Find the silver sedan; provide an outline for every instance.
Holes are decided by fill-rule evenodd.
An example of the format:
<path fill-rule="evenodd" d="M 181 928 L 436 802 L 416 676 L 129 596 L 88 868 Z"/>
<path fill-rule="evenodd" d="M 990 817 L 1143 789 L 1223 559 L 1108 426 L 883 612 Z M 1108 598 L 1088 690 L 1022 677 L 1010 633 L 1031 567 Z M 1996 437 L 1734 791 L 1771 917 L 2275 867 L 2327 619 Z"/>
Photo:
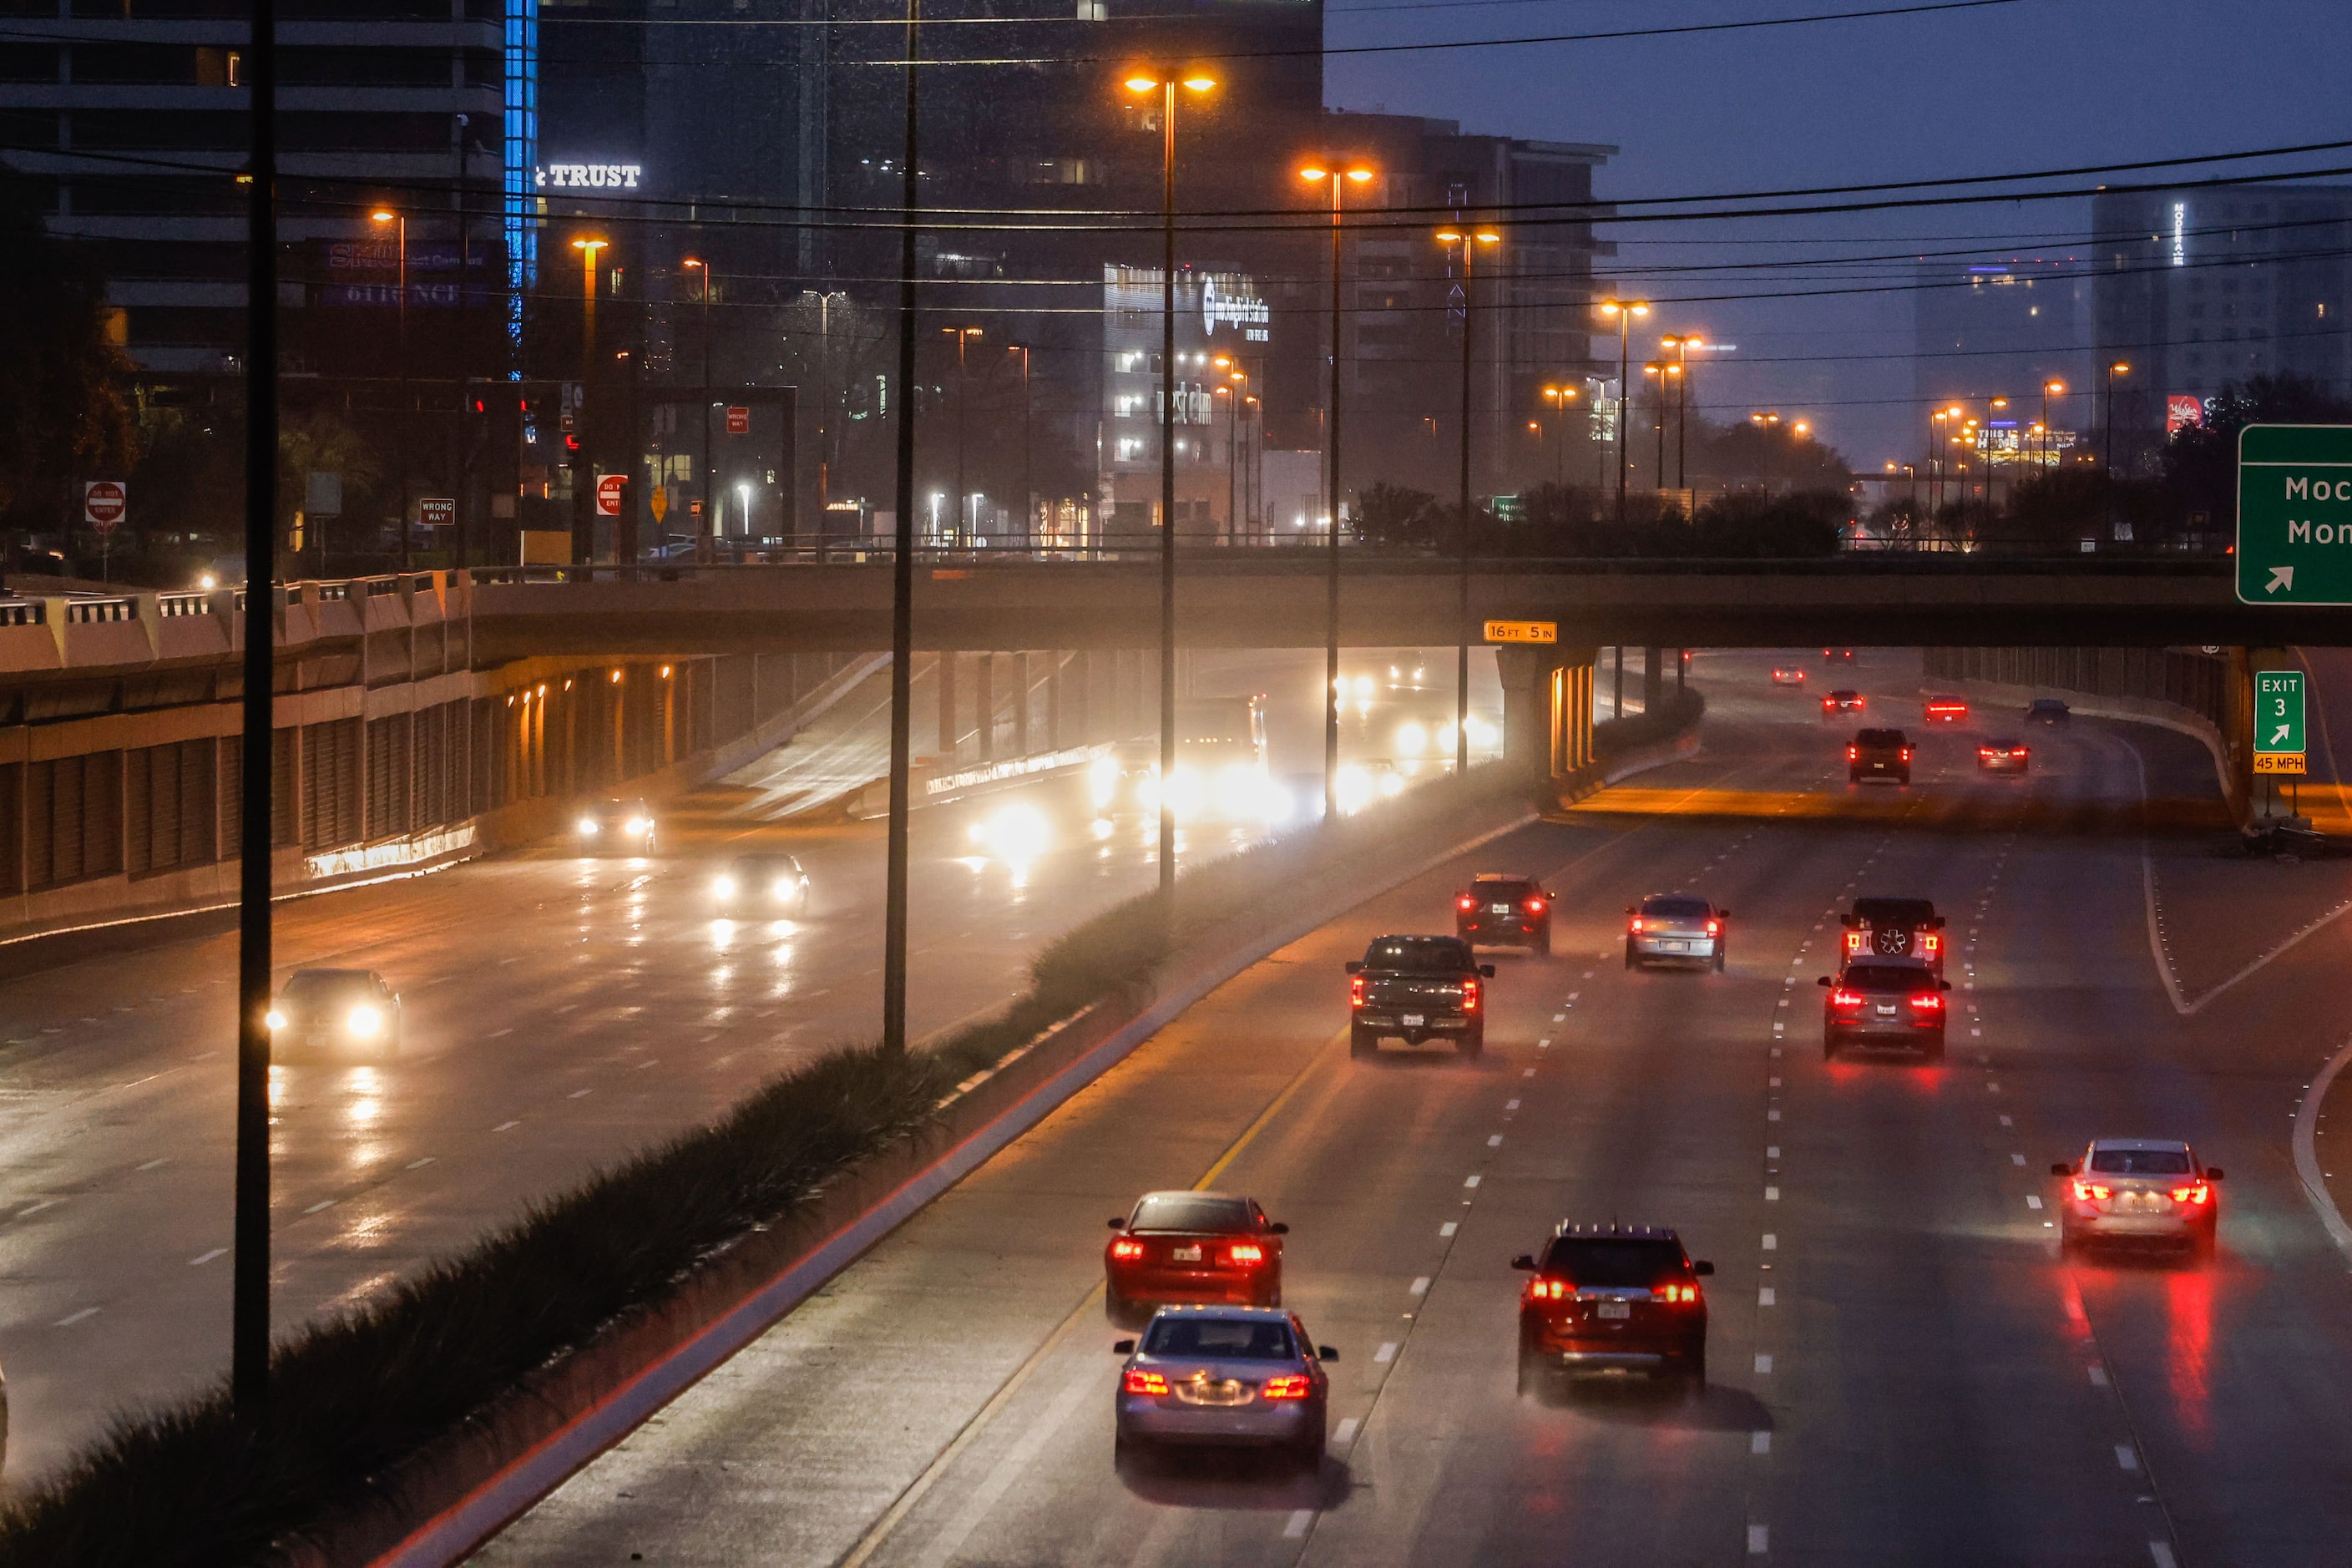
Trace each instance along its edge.
<path fill-rule="evenodd" d="M 1125 1356 L 1116 1405 L 1117 1444 L 1122 1458 L 1160 1443 L 1266 1447 L 1286 1451 L 1305 1468 L 1319 1466 L 1325 1448 L 1328 1379 L 1320 1363 L 1339 1359 L 1335 1349 L 1315 1346 L 1296 1315 L 1281 1309 L 1216 1306 L 1170 1306 L 1158 1310 L 1140 1339 L 1117 1341 L 1113 1350 Z"/>
<path fill-rule="evenodd" d="M 2059 1179 L 2062 1244 L 2071 1248 L 2091 1242 L 2158 1244 L 2185 1247 L 2202 1258 L 2211 1254 L 2217 1231 L 2219 1168 L 2202 1166 L 2189 1144 L 2176 1140 L 2101 1139 L 2093 1141 L 2076 1162 L 2053 1163 L 2051 1173 Z"/>
<path fill-rule="evenodd" d="M 1720 971 L 1726 967 L 1728 912 L 1704 898 L 1689 895 L 1652 895 L 1626 911 L 1629 918 L 1624 963 L 1629 970 L 1659 960 L 1697 961 Z"/>

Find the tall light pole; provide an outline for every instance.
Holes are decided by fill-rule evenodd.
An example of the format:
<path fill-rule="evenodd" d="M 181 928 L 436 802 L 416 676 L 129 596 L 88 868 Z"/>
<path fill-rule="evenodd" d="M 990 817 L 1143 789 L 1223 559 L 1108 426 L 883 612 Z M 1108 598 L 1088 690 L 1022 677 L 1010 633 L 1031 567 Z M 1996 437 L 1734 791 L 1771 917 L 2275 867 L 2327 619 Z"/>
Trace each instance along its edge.
<path fill-rule="evenodd" d="M 1238 452 L 1240 423 L 1250 377 L 1234 355 L 1218 354 L 1211 361 L 1214 366 L 1226 374 L 1229 384 L 1216 390 L 1228 397 L 1228 497 L 1227 527 L 1229 543 L 1238 544 L 1244 538 L 1238 496 Z"/>
<path fill-rule="evenodd" d="M 1030 345 L 1012 344 L 1007 347 L 1008 353 L 1017 353 L 1021 355 L 1023 405 L 1022 437 L 1024 513 L 1024 533 L 1025 539 L 1034 542 L 1039 535 L 1035 508 L 1032 442 L 1031 350 Z"/>
<path fill-rule="evenodd" d="M 410 498 L 409 437 L 411 364 L 407 320 L 408 286 L 405 214 L 380 208 L 371 213 L 371 221 L 377 226 L 393 226 L 396 237 L 397 328 L 398 376 L 400 412 L 394 432 L 400 490 L 398 557 L 401 571 L 405 574 L 411 568 L 411 543 L 408 513 Z"/>
<path fill-rule="evenodd" d="M 1749 416 L 1752 425 L 1763 432 L 1762 489 L 1768 502 L 1770 495 L 1773 474 L 1772 451 L 1772 435 L 1781 422 L 1781 416 L 1777 411 L 1752 411 Z"/>
<path fill-rule="evenodd" d="M 1172 70 L 1131 72 L 1123 84 L 1133 94 L 1158 92 L 1161 99 L 1163 258 L 1160 426 L 1160 734 L 1158 796 L 1158 883 L 1164 914 L 1172 914 L 1175 875 L 1173 793 L 1176 740 L 1175 601 L 1176 561 L 1174 414 L 1177 389 L 1175 342 L 1175 236 L 1176 126 L 1179 87 L 1200 96 L 1216 88 L 1215 79 L 1197 70 L 1179 78 Z"/>
<path fill-rule="evenodd" d="M 1567 405 L 1577 396 L 1576 389 L 1561 386 L 1546 386 L 1541 393 L 1552 409 L 1554 428 L 1553 434 L 1556 449 L 1556 488 L 1565 490 L 1565 451 L 1564 416 Z"/>
<path fill-rule="evenodd" d="M 572 463 L 574 564 L 592 564 L 594 558 L 594 485 L 588 417 L 590 385 L 595 364 L 596 277 L 597 254 L 610 244 L 606 239 L 583 236 L 571 242 L 582 254 L 583 306 L 580 393 L 574 410 L 573 437 L 575 444 Z"/>
<path fill-rule="evenodd" d="M 982 329 L 976 327 L 948 327 L 940 330 L 955 338 L 957 355 L 955 507 L 951 529 L 957 542 L 961 542 L 966 532 L 965 511 L 968 502 L 966 485 L 966 407 L 968 401 L 968 380 L 966 373 L 966 347 L 970 339 L 982 334 Z"/>
<path fill-rule="evenodd" d="M 1603 316 L 1614 319 L 1621 330 L 1621 373 L 1619 382 L 1617 520 L 1621 525 L 1625 521 L 1627 499 L 1627 415 L 1630 395 L 1629 329 L 1633 319 L 1648 315 L 1650 308 L 1646 301 L 1622 301 L 1612 300 L 1601 302 L 1597 308 Z"/>
<path fill-rule="evenodd" d="M 2105 423 L 2103 467 L 2106 482 L 2104 488 L 2108 537 L 2113 538 L 2115 477 L 2113 457 L 2114 417 L 2114 379 L 2118 374 L 2127 374 L 2131 368 L 2126 362 L 2113 362 L 2105 369 Z"/>
<path fill-rule="evenodd" d="M 699 272 L 702 364 L 702 451 L 706 474 L 699 494 L 705 514 L 698 530 L 697 558 L 706 562 L 711 559 L 710 531 L 715 521 L 717 480 L 710 414 L 712 399 L 710 298 L 710 269 L 704 260 L 688 257 L 682 260 L 681 267 Z"/>
<path fill-rule="evenodd" d="M 2054 468 L 2054 447 L 2052 441 L 2049 409 L 2049 400 L 2053 395 L 2063 396 L 2068 389 L 2063 380 L 2051 379 L 2044 382 L 2042 388 L 2042 417 L 2041 421 L 2042 453 L 2040 467 L 2044 468 Z"/>
<path fill-rule="evenodd" d="M 1664 491 L 1665 432 L 1666 384 L 1673 382 L 1678 388 L 1683 367 L 1678 364 L 1662 364 L 1654 362 L 1644 365 L 1645 375 L 1658 377 L 1659 383 L 1657 404 L 1658 409 L 1656 468 L 1656 489 Z"/>
<path fill-rule="evenodd" d="M 1439 230 L 1436 239 L 1449 248 L 1459 246 L 1462 259 L 1465 310 L 1460 384 L 1459 496 L 1461 531 L 1457 604 L 1457 709 L 1455 732 L 1457 777 L 1467 773 L 1467 719 L 1469 675 L 1469 586 L 1473 543 L 1470 467 L 1472 435 L 1470 399 L 1475 316 L 1475 258 L 1479 246 L 1499 244 L 1501 234 L 1489 229 Z"/>
<path fill-rule="evenodd" d="M 1339 720 L 1339 626 L 1340 594 L 1340 520 L 1341 501 L 1340 433 L 1344 186 L 1349 183 L 1367 184 L 1374 177 L 1371 168 L 1333 160 L 1302 166 L 1298 176 L 1310 184 L 1328 181 L 1330 200 L 1329 290 L 1329 377 L 1324 433 L 1328 513 L 1327 545 L 1327 661 L 1325 692 L 1324 822 L 1335 823 L 1339 816 L 1338 789 Z"/>
<path fill-rule="evenodd" d="M 1696 333 L 1669 334 L 1662 339 L 1662 346 L 1674 351 L 1676 356 L 1674 373 L 1676 384 L 1677 488 L 1687 490 L 1687 401 L 1688 397 L 1687 353 L 1690 348 L 1704 346 L 1705 341 Z"/>
<path fill-rule="evenodd" d="M 917 362 L 919 228 L 920 206 L 919 110 L 920 0 L 907 0 L 905 28 L 897 392 L 898 400 L 895 442 L 890 760 L 887 852 L 882 1046 L 886 1052 L 903 1055 L 907 1045 L 907 1022 L 911 729 L 911 611 L 915 505 L 915 406 L 912 397 Z"/>

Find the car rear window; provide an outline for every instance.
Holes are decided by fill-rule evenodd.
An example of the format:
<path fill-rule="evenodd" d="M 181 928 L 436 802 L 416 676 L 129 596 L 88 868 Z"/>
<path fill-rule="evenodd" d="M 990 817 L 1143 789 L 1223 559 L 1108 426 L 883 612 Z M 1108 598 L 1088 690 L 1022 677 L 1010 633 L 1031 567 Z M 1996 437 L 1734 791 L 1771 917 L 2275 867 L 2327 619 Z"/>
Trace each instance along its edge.
<path fill-rule="evenodd" d="M 1906 741 L 1905 732 L 1898 729 L 1864 729 L 1857 732 L 1856 744 L 1867 746 L 1902 746 Z"/>
<path fill-rule="evenodd" d="M 1643 915 L 1667 918 L 1683 917 L 1704 917 L 1711 912 L 1709 904 L 1703 899 L 1677 896 L 1657 896 L 1643 900 L 1641 911 Z"/>
<path fill-rule="evenodd" d="M 1855 900 L 1852 912 L 1858 921 L 1875 926 L 1920 926 L 1934 920 L 1935 910 L 1931 900 L 1865 898 Z"/>
<path fill-rule="evenodd" d="M 2187 1175 L 2192 1173 L 2191 1162 L 2185 1152 L 2156 1150 L 2111 1150 L 2094 1151 L 2090 1169 L 2099 1173 L 2147 1175 Z"/>
<path fill-rule="evenodd" d="M 1151 1326 L 1142 1347 L 1144 1353 L 1157 1356 L 1213 1359 L 1293 1360 L 1297 1354 L 1287 1324 L 1277 1321 L 1223 1319 L 1186 1315 L 1156 1320 Z"/>
<path fill-rule="evenodd" d="M 1643 1288 L 1685 1273 L 1684 1257 L 1679 1243 L 1655 1238 L 1595 1238 L 1566 1237 L 1555 1238 L 1543 1258 L 1542 1273 L 1567 1279 L 1580 1287 L 1618 1288 Z"/>
<path fill-rule="evenodd" d="M 1410 974 L 1455 974 L 1468 968 L 1473 962 L 1467 946 L 1455 937 L 1386 937 L 1370 943 L 1364 962 L 1367 968 Z"/>
<path fill-rule="evenodd" d="M 1248 1200 L 1182 1194 L 1146 1198 L 1139 1204 L 1129 1225 L 1129 1230 L 1223 1234 L 1242 1233 L 1257 1228 Z"/>
<path fill-rule="evenodd" d="M 2067 710 L 2067 704 L 2061 700 L 2045 699 L 2032 700 L 2030 705 L 2030 710 L 2039 712 L 2063 712 Z"/>
<path fill-rule="evenodd" d="M 1907 993 L 1935 987 L 1934 977 L 1923 967 L 1884 964 L 1855 964 L 1848 967 L 1841 978 L 1841 983 L 1846 989 L 1874 993 Z"/>
<path fill-rule="evenodd" d="M 1535 885 L 1527 879 L 1481 876 L 1474 880 L 1473 890 L 1484 896 L 1516 898 L 1531 894 Z"/>

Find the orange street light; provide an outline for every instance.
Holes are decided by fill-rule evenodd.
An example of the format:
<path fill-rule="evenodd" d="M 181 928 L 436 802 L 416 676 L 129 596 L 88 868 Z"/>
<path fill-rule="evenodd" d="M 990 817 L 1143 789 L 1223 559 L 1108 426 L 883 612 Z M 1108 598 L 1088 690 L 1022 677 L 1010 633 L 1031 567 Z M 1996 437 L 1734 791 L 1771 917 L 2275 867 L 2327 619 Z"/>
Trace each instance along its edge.
<path fill-rule="evenodd" d="M 1625 521 L 1626 510 L 1627 445 L 1628 434 L 1626 416 L 1630 396 L 1629 331 L 1632 320 L 1648 315 L 1650 307 L 1647 301 L 1623 301 L 1613 299 L 1599 302 L 1595 308 L 1603 316 L 1617 320 L 1621 329 L 1621 368 L 1617 444 L 1619 461 L 1617 521 L 1622 524 Z"/>

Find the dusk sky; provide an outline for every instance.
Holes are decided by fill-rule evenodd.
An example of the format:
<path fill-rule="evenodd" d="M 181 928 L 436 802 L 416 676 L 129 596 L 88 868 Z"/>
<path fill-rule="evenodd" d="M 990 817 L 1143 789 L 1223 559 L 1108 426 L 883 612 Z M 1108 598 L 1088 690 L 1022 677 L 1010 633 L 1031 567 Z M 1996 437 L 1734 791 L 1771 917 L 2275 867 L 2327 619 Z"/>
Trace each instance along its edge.
<path fill-rule="evenodd" d="M 1467 131 L 1621 146 L 1595 184 L 1606 198 L 1895 180 L 2163 158 L 2352 137 L 2344 84 L 2352 80 L 2352 4 L 2333 0 L 2027 0 L 1979 10 L 1681 37 L 1375 56 L 1331 55 L 1326 68 L 1329 104 L 1460 120 Z M 1895 291 L 1808 301 L 1719 300 L 1662 310 L 1662 330 L 1697 330 L 1738 345 L 1733 370 L 1715 369 L 1696 387 L 1717 418 L 1766 406 L 1808 418 L 1864 472 L 1915 450 L 1908 263 L 1875 263 L 1843 281 L 1888 283 Z M 2088 226 L 2088 203 L 2064 201 L 1893 213 L 1863 217 L 1698 225 L 1605 230 L 1632 267 L 1952 248 L 1982 241 L 2029 255 L 2063 254 Z M 1390 0 L 1333 0 L 1327 37 L 1332 46 L 1666 26 L 1864 8 L 1870 0 L 1454 0 L 1408 7 Z M 1654 299 L 1824 287 L 1826 272 L 1801 268 L 1629 285 Z M 2307 156 L 2294 167 L 2352 164 L 2347 153 Z M 1898 356 L 1814 363 L 1825 354 Z"/>

